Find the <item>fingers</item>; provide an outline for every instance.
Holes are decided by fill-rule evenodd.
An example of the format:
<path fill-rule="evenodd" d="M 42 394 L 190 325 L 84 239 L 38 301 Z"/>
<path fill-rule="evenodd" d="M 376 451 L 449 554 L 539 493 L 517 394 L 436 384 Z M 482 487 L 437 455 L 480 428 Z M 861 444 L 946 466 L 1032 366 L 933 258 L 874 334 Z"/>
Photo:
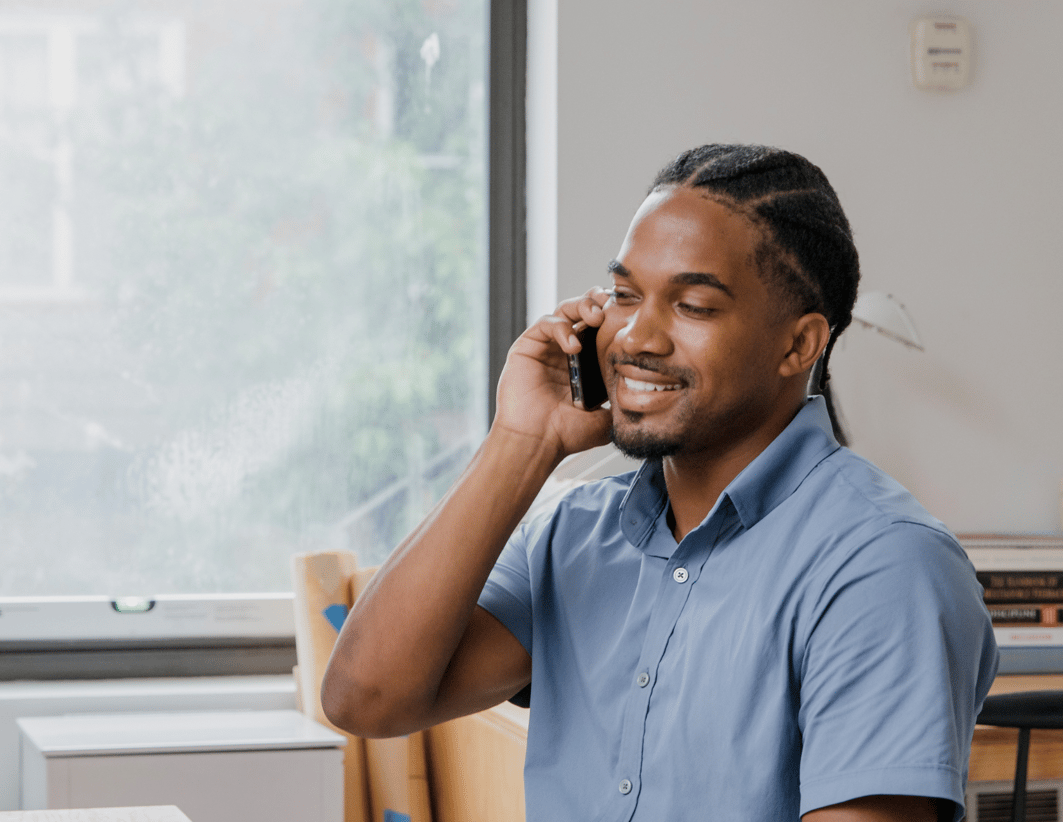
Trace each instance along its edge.
<path fill-rule="evenodd" d="M 519 346 L 522 340 L 526 339 L 535 343 L 556 344 L 565 355 L 577 353 L 581 348 L 579 340 L 573 329 L 573 321 L 566 316 L 547 315 L 542 317 L 524 333 L 515 345 Z"/>
<path fill-rule="evenodd" d="M 603 308 L 610 298 L 611 294 L 600 287 L 595 286 L 582 296 L 563 301 L 554 312 L 555 316 L 567 317 L 573 324 L 582 321 L 588 325 L 599 326 L 604 318 Z"/>
<path fill-rule="evenodd" d="M 582 296 L 563 301 L 555 310 L 554 314 L 542 320 L 550 320 L 549 324 L 554 332 L 553 336 L 566 353 L 577 353 L 581 348 L 573 328 L 581 323 L 586 326 L 600 327 L 604 320 L 604 307 L 612 295 L 597 285 Z"/>
<path fill-rule="evenodd" d="M 562 302 L 552 314 L 542 317 L 529 327 L 513 344 L 499 382 L 494 425 L 530 434 L 555 444 L 565 455 L 607 442 L 612 414 L 607 410 L 585 411 L 572 403 L 569 356 L 578 353 L 582 347 L 577 333 L 587 327 L 600 327 L 605 319 L 605 307 L 612 295 L 596 287 L 580 297 Z"/>
<path fill-rule="evenodd" d="M 526 346 L 528 342 L 551 344 L 556 344 L 565 355 L 578 353 L 582 347 L 576 333 L 585 325 L 599 327 L 604 322 L 604 307 L 611 297 L 610 293 L 599 287 L 594 287 L 583 296 L 563 301 L 558 306 L 553 314 L 544 316 L 527 329 L 515 344 L 515 349 L 527 351 Z"/>

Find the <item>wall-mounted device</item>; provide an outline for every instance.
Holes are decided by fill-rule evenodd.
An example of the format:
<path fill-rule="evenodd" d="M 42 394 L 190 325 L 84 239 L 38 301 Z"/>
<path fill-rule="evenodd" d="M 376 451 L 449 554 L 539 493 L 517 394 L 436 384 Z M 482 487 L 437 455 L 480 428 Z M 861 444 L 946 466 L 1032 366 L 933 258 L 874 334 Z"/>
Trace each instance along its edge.
<path fill-rule="evenodd" d="M 927 90 L 956 90 L 966 86 L 970 78 L 971 36 L 970 27 L 966 20 L 951 16 L 934 16 L 916 19 L 910 26 L 912 77 L 916 88 Z"/>

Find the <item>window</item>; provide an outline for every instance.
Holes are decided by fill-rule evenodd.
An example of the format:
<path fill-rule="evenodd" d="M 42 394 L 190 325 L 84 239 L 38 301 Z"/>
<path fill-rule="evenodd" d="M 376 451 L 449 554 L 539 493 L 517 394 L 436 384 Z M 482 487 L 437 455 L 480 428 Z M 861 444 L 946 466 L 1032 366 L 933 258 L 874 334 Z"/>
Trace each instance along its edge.
<path fill-rule="evenodd" d="M 0 0 L 0 538 L 0 597 L 288 591 L 288 556 L 294 551 L 349 546 L 365 565 L 379 562 L 450 484 L 485 432 L 488 402 L 486 4 L 481 0 L 225 0 L 211 4 L 58 2 L 39 14 Z"/>

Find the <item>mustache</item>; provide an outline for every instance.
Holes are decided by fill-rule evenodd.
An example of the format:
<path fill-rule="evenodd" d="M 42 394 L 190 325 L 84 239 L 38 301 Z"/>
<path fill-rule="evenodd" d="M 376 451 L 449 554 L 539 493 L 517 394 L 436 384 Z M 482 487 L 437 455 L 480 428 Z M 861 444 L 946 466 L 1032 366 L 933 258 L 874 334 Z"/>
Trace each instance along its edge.
<path fill-rule="evenodd" d="M 695 375 L 693 370 L 687 368 L 667 365 L 658 359 L 645 356 L 623 356 L 613 353 L 607 356 L 608 365 L 614 370 L 619 366 L 630 366 L 645 371 L 662 375 L 678 383 L 689 385 L 695 381 Z"/>

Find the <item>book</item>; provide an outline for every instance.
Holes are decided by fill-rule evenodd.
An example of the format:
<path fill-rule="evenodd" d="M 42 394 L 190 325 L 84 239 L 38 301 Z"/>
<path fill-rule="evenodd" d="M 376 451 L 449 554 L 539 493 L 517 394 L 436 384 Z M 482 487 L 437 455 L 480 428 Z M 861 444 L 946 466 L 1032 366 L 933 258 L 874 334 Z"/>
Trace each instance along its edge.
<path fill-rule="evenodd" d="M 1063 636 L 1054 626 L 1063 626 L 1063 535 L 958 535 L 959 540 L 975 567 L 977 577 L 984 590 L 984 600 L 998 635 L 998 642 L 1012 644 L 1044 644 L 1063 645 Z"/>

